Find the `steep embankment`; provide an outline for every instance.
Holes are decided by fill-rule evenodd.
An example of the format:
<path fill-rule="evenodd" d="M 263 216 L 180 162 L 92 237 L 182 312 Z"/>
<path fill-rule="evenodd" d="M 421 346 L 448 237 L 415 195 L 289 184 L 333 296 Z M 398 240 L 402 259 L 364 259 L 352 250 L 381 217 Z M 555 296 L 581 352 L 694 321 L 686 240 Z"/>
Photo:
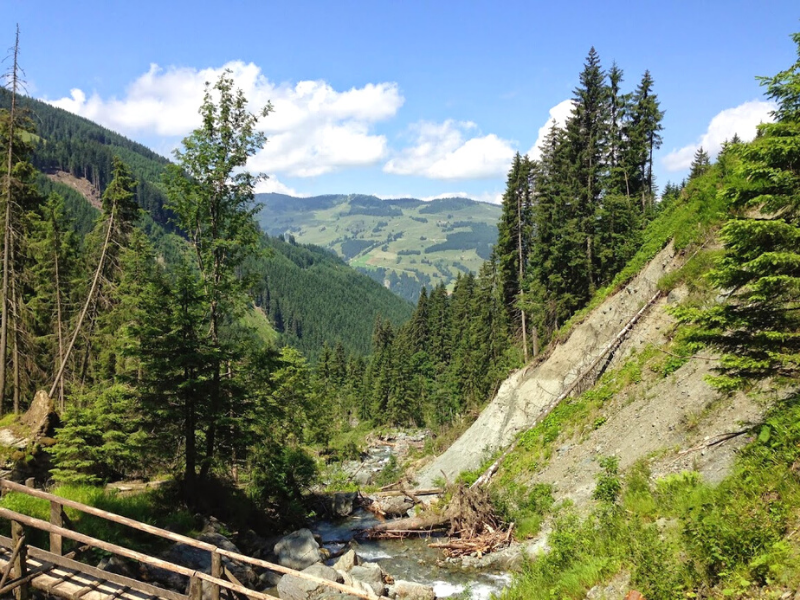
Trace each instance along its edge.
<path fill-rule="evenodd" d="M 519 433 L 531 427 L 542 415 L 542 410 L 567 390 L 571 384 L 596 362 L 618 335 L 656 293 L 659 279 L 680 266 L 685 260 L 670 243 L 650 261 L 642 271 L 617 293 L 607 299 L 576 326 L 567 340 L 556 346 L 546 359 L 534 366 L 529 366 L 514 373 L 502 384 L 495 398 L 484 410 L 478 419 L 450 448 L 421 470 L 417 478 L 422 487 L 433 485 L 434 480 L 443 475 L 452 480 L 462 472 L 478 468 L 490 454 L 509 445 Z M 614 360 L 618 360 L 647 339 L 649 332 L 659 327 L 651 315 L 640 320 L 616 351 Z M 663 315 L 666 299 L 659 299 L 648 313 Z"/>

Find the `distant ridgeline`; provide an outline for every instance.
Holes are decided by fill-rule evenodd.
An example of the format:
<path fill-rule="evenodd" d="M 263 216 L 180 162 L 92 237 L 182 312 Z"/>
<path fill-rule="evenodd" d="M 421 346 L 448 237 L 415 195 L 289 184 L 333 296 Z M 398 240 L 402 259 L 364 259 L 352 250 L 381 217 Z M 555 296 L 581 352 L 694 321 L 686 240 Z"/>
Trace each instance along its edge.
<path fill-rule="evenodd" d="M 405 298 L 416 302 L 423 286 L 430 290 L 441 283 L 451 288 L 459 273 L 477 272 L 483 262 L 489 258 L 497 237 L 497 222 L 501 212 L 498 206 L 463 198 L 448 198 L 426 201 L 410 198 L 384 200 L 368 195 L 326 195 L 306 198 L 270 193 L 259 195 L 258 199 L 264 206 L 258 218 L 263 229 L 272 235 L 288 235 L 300 242 L 314 244 L 334 251 L 351 265 Z"/>
<path fill-rule="evenodd" d="M 276 339 L 276 334 L 282 334 L 279 340 L 299 348 L 307 356 L 315 358 L 325 342 L 330 348 L 340 342 L 348 352 L 365 353 L 370 352 L 373 327 L 378 315 L 397 325 L 408 319 L 414 307 L 367 277 L 358 273 L 324 249 L 290 243 L 264 236 L 263 245 L 272 251 L 255 268 L 265 275 L 253 285 L 256 302 L 270 318 L 270 323 L 257 323 L 265 339 Z M 34 99 L 18 96 L 19 105 L 29 110 L 36 129 L 33 164 L 41 172 L 36 181 L 41 194 L 46 196 L 55 191 L 65 198 L 65 211 L 77 232 L 84 235 L 91 231 L 99 211 L 89 203 L 85 191 L 95 204 L 111 179 L 112 159 L 117 155 L 128 165 L 137 181 L 137 202 L 146 212 L 142 225 L 161 255 L 168 261 L 182 244 L 175 232 L 161 182 L 164 168 L 170 161 L 142 145 L 84 118 Z M 0 109 L 10 107 L 10 93 L 0 87 Z M 262 215 L 262 225 L 267 232 L 275 229 L 264 223 Z"/>
<path fill-rule="evenodd" d="M 137 181 L 137 201 L 162 227 L 171 228 L 169 213 L 164 207 L 166 198 L 160 186 L 161 177 L 165 166 L 169 161 L 146 147 L 80 116 L 31 98 L 18 97 L 19 106 L 30 110 L 38 135 L 32 163 L 36 168 L 46 174 L 67 173 L 75 178 L 84 179 L 102 193 L 111 178 L 112 160 L 115 155 L 120 157 L 130 168 Z M 75 210 L 76 191 L 68 186 L 40 184 L 40 188 L 45 193 L 57 188 Z M 8 108 L 10 104 L 10 92 L 0 88 L 0 108 Z M 92 226 L 79 220 L 79 228 Z"/>

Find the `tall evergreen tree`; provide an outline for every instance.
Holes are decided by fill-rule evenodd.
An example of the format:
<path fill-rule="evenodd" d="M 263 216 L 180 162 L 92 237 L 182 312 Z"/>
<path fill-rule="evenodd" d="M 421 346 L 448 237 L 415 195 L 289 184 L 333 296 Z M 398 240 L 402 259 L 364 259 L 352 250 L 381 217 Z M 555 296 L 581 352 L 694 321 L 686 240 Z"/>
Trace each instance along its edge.
<path fill-rule="evenodd" d="M 632 98 L 630 121 L 628 125 L 629 147 L 629 152 L 631 167 L 635 169 L 634 173 L 635 181 L 631 194 L 640 196 L 643 214 L 652 208 L 655 192 L 655 184 L 653 176 L 653 153 L 661 146 L 662 140 L 660 133 L 663 129 L 661 122 L 663 118 L 664 112 L 660 110 L 660 104 L 653 90 L 654 83 L 649 70 L 645 72 Z"/>
<path fill-rule="evenodd" d="M 523 157 L 517 152 L 508 176 L 506 190 L 503 197 L 501 218 L 498 223 L 498 239 L 495 248 L 503 281 L 503 294 L 505 306 L 510 322 L 514 323 L 514 328 L 520 332 L 525 359 L 527 361 L 528 348 L 527 335 L 527 321 L 524 309 L 520 309 L 519 301 L 524 292 L 522 285 L 525 276 L 530 250 L 532 227 L 532 195 L 531 186 L 532 166 L 527 156 Z"/>
<path fill-rule="evenodd" d="M 707 152 L 706 152 L 701 145 L 695 152 L 690 168 L 689 180 L 690 180 L 698 177 L 706 172 L 710 167 L 710 158 Z"/>
<path fill-rule="evenodd" d="M 680 312 L 681 319 L 699 324 L 692 337 L 721 351 L 722 358 L 715 384 L 722 389 L 735 389 L 768 377 L 795 385 L 800 372 L 800 234 L 800 95 L 800 34 L 794 34 L 798 59 L 790 68 L 772 77 L 760 78 L 770 98 L 777 101 L 776 122 L 759 126 L 759 134 L 751 144 L 738 144 L 732 149 L 741 159 L 738 175 L 725 191 L 738 215 L 724 225 L 721 234 L 726 254 L 711 275 L 713 283 L 726 293 L 726 301 L 703 310 L 689 309 Z"/>
<path fill-rule="evenodd" d="M 594 263 L 595 226 L 607 171 L 604 159 L 608 135 L 608 89 L 605 83 L 605 75 L 596 51 L 592 46 L 579 78 L 580 84 L 574 92 L 572 113 L 566 125 L 569 159 L 572 169 L 570 176 L 573 186 L 574 204 L 569 212 L 577 229 L 570 232 L 570 260 L 572 268 L 569 276 L 577 282 L 585 282 L 588 295 L 593 293 L 597 284 Z M 577 259 L 582 254 L 583 260 Z"/>
<path fill-rule="evenodd" d="M 203 479 L 207 475 L 214 459 L 220 422 L 228 412 L 231 398 L 225 387 L 229 381 L 223 381 L 223 367 L 230 358 L 230 349 L 226 347 L 222 331 L 226 320 L 244 305 L 243 298 L 248 287 L 239 270 L 245 259 L 257 250 L 258 231 L 254 219 L 254 187 L 261 177 L 244 170 L 247 160 L 264 145 L 266 137 L 256 129 L 258 119 L 267 115 L 272 107 L 268 105 L 257 114 L 249 113 L 243 91 L 235 89 L 230 73 L 226 71 L 213 86 L 207 84 L 204 100 L 200 110 L 202 125 L 183 141 L 183 148 L 174 152 L 177 164 L 168 168 L 165 183 L 170 204 L 179 225 L 187 234 L 195 255 L 196 267 L 200 277 L 206 301 L 209 343 L 216 355 L 209 390 L 210 408 L 205 417 L 205 450 L 199 475 Z"/>
<path fill-rule="evenodd" d="M 78 315 L 72 335 L 64 353 L 64 358 L 55 377 L 49 392 L 51 398 L 59 388 L 72 352 L 87 316 L 92 322 L 97 308 L 97 300 L 104 282 L 113 282 L 117 276 L 119 267 L 117 259 L 120 250 L 126 246 L 127 239 L 139 210 L 135 202 L 135 182 L 126 165 L 116 156 L 114 162 L 114 177 L 103 195 L 103 213 L 95 229 L 99 243 L 96 267 L 82 308 Z M 87 339 L 82 371 L 86 371 L 91 345 L 91 334 Z"/>

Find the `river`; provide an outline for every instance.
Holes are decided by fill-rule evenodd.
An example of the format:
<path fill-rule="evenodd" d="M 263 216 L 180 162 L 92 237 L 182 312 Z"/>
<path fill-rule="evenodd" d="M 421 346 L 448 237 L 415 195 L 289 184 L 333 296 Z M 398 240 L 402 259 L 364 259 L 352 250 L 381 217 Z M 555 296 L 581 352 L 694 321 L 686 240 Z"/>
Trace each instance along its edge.
<path fill-rule="evenodd" d="M 464 569 L 457 563 L 446 562 L 440 550 L 428 547 L 429 539 L 410 538 L 403 540 L 354 540 L 357 533 L 378 523 L 378 519 L 370 512 L 360 509 L 351 516 L 339 521 L 318 521 L 311 526 L 312 531 L 322 538 L 323 545 L 333 553 L 339 551 L 347 540 L 360 557 L 367 561 L 379 563 L 386 572 L 396 579 L 411 581 L 432 586 L 438 598 L 461 598 L 475 600 L 488 600 L 492 593 L 498 592 L 510 582 L 511 576 L 507 573 L 484 570 Z"/>

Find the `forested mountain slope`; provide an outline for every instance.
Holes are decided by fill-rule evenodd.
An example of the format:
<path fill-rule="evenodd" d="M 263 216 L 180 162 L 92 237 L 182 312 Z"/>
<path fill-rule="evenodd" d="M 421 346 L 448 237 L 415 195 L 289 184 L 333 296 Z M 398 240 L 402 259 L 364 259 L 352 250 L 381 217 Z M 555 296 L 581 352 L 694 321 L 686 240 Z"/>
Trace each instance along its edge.
<path fill-rule="evenodd" d="M 331 253 L 320 248 L 285 242 L 265 236 L 261 243 L 272 252 L 255 267 L 264 276 L 255 283 L 257 302 L 271 318 L 270 325 L 280 334 L 279 343 L 287 343 L 299 348 L 309 357 L 314 358 L 326 342 L 331 347 L 340 342 L 349 353 L 366 353 L 370 351 L 373 326 L 378 315 L 398 326 L 411 315 L 411 306 L 368 277 L 354 271 Z M 170 246 L 177 241 L 169 232 L 174 230 L 162 183 L 162 176 L 169 161 L 143 146 L 86 119 L 34 99 L 21 97 L 19 105 L 29 110 L 36 129 L 32 162 L 42 172 L 37 179 L 39 190 L 44 196 L 55 190 L 65 199 L 65 210 L 78 233 L 85 234 L 90 231 L 99 213 L 86 198 L 96 200 L 110 181 L 113 156 L 118 156 L 129 166 L 136 180 L 136 201 L 147 212 L 151 221 L 147 227 L 150 236 L 162 240 L 158 251 L 170 253 Z M 0 87 L 0 109 L 10 103 L 10 93 Z M 92 192 L 82 195 L 75 187 Z M 79 184 L 72 187 L 65 184 L 65 180 Z"/>
<path fill-rule="evenodd" d="M 288 234 L 301 242 L 315 244 L 333 250 L 353 267 L 369 275 L 403 297 L 416 302 L 423 285 L 429 290 L 440 284 L 451 287 L 459 273 L 478 272 L 483 261 L 487 260 L 497 237 L 497 221 L 500 215 L 499 206 L 463 198 L 446 198 L 426 201 L 410 198 L 385 200 L 369 195 L 329 195 L 301 198 L 272 193 L 258 195 L 264 206 L 258 217 L 265 231 L 273 235 Z"/>

